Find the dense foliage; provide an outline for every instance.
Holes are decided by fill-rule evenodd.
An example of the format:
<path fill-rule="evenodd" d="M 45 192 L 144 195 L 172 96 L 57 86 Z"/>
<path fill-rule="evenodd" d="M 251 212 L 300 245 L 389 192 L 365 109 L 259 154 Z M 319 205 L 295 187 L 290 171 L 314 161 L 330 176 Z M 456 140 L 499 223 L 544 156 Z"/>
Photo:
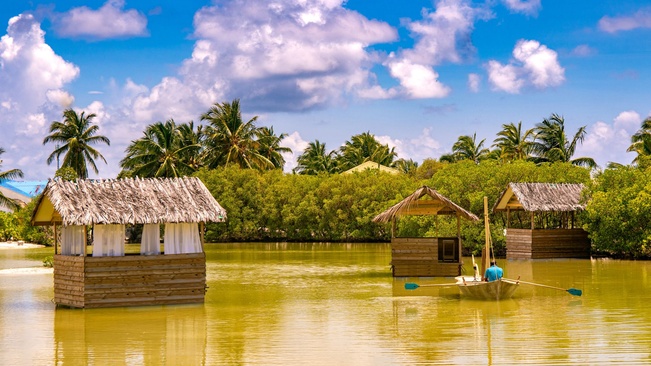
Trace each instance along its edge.
<path fill-rule="evenodd" d="M 373 218 L 423 185 L 428 185 L 483 218 L 483 195 L 493 204 L 509 182 L 555 182 L 588 183 L 590 171 L 570 164 L 545 164 L 538 166 L 531 162 L 522 161 L 505 164 L 489 161 L 478 164 L 466 161 L 453 164 L 443 164 L 430 179 L 420 179 L 410 175 L 392 175 L 376 171 L 368 171 L 352 174 L 288 175 L 278 171 L 258 171 L 231 167 L 200 171 L 196 174 L 228 212 L 227 223 L 209 224 L 205 239 L 212 241 L 286 240 L 293 241 L 384 241 L 390 238 L 390 224 L 377 224 L 372 222 Z M 421 236 L 456 235 L 456 219 L 448 217 L 414 217 L 398 220 L 397 236 Z M 462 224 L 462 236 L 466 249 L 475 252 L 483 243 L 483 222 L 464 222 Z M 493 234 L 496 246 L 503 248 L 504 219 L 501 214 L 491 215 Z"/>
<path fill-rule="evenodd" d="M 651 227 L 648 222 L 651 217 L 651 168 L 622 167 L 622 166 L 604 171 L 594 181 L 591 187 L 591 198 L 585 214 L 586 227 L 590 235 L 593 245 L 593 250 L 610 255 L 638 258 L 643 257 L 651 257 Z"/>

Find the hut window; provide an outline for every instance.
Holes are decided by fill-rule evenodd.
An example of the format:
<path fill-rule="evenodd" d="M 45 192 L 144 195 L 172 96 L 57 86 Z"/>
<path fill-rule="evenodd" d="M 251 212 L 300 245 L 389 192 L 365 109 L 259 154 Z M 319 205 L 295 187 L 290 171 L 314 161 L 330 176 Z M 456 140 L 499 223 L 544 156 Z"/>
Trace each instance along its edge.
<path fill-rule="evenodd" d="M 198 223 L 169 223 L 165 225 L 164 242 L 164 248 L 165 254 L 201 253 L 202 249 L 198 229 Z"/>
<path fill-rule="evenodd" d="M 113 225 L 95 225 L 93 232 L 93 257 L 108 256 L 124 256 L 125 225 L 111 224 Z"/>
<path fill-rule="evenodd" d="M 61 255 L 85 255 L 85 237 L 84 226 L 74 225 L 72 226 L 63 226 L 61 233 L 62 237 L 61 248 Z"/>
<path fill-rule="evenodd" d="M 144 224 L 143 229 L 141 243 L 141 255 L 156 255 L 160 254 L 160 231 L 159 224 Z"/>

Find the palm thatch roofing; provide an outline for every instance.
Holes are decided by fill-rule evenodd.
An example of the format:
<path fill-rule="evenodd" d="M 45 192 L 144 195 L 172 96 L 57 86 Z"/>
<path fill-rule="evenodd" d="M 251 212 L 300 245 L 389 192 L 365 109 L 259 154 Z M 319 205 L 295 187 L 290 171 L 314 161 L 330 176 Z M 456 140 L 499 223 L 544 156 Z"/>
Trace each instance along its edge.
<path fill-rule="evenodd" d="M 493 209 L 495 211 L 518 210 L 522 210 L 530 212 L 568 212 L 585 209 L 586 204 L 582 200 L 582 192 L 584 188 L 583 184 L 551 183 L 510 183 L 507 188 L 502 194 L 496 203 Z"/>
<path fill-rule="evenodd" d="M 426 186 L 422 186 L 413 193 L 401 201 L 375 217 L 372 222 L 385 223 L 391 221 L 398 216 L 407 215 L 454 215 L 458 214 L 467 219 L 473 221 L 480 220 L 477 216 L 459 206 L 432 188 Z"/>
<path fill-rule="evenodd" d="M 400 174 L 400 170 L 393 168 L 371 161 L 368 161 L 363 163 L 345 171 L 341 174 L 348 174 L 356 172 L 362 172 L 368 170 L 377 170 L 391 174 Z"/>
<path fill-rule="evenodd" d="M 32 217 L 32 225 L 50 225 L 56 222 L 65 225 L 116 224 L 144 224 L 194 222 L 220 222 L 225 220 L 226 212 L 197 177 L 185 177 L 183 178 L 161 178 L 102 180 L 79 180 L 75 182 L 60 180 L 50 180 L 45 188 Z"/>

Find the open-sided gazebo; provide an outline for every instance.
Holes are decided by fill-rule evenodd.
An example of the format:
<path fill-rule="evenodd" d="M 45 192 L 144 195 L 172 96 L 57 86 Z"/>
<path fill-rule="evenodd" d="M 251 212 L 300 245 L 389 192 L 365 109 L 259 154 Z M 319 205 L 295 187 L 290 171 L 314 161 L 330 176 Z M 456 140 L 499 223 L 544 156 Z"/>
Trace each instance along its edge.
<path fill-rule="evenodd" d="M 575 211 L 585 209 L 585 204 L 582 199 L 582 192 L 585 187 L 581 184 L 538 183 L 510 183 L 493 207 L 495 212 L 501 211 L 506 212 L 506 239 L 507 259 L 577 258 L 585 258 L 590 256 L 590 243 L 587 232 L 581 228 L 575 228 Z M 524 212 L 526 217 L 518 216 L 518 221 L 528 222 L 529 227 L 512 227 L 515 215 L 520 215 Z"/>
<path fill-rule="evenodd" d="M 375 217 L 372 221 L 381 223 L 392 222 L 391 232 L 392 270 L 394 277 L 424 276 L 422 277 L 437 276 L 441 277 L 456 276 L 461 275 L 462 258 L 461 254 L 462 244 L 460 233 L 460 219 L 464 218 L 473 221 L 480 220 L 477 216 L 459 206 L 428 186 L 423 186 L 401 201 Z M 395 237 L 396 219 L 404 215 L 451 215 L 457 218 L 457 237 L 431 237 L 415 238 Z"/>
<path fill-rule="evenodd" d="M 49 225 L 53 227 L 55 240 L 54 271 L 54 302 L 58 305 L 80 308 L 192 303 L 203 303 L 206 290 L 206 265 L 203 247 L 204 222 L 220 222 L 225 220 L 227 214 L 198 178 L 185 177 L 164 179 L 80 180 L 76 182 L 50 180 L 38 202 L 32 217 L 32 225 Z M 125 224 L 143 224 L 142 240 L 139 254 L 125 254 Z M 92 231 L 92 252 L 88 253 L 87 240 L 89 227 Z M 164 225 L 163 252 L 160 243 L 160 224 Z"/>

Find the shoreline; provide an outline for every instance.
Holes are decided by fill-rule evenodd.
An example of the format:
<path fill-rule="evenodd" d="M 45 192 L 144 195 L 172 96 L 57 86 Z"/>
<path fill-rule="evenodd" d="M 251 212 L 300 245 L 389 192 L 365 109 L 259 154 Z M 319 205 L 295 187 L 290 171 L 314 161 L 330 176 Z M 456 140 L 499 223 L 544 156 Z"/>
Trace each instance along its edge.
<path fill-rule="evenodd" d="M 19 249 L 25 249 L 42 248 L 46 246 L 44 245 L 29 243 L 25 243 L 21 241 L 13 241 L 9 242 L 0 242 L 0 250 Z"/>

